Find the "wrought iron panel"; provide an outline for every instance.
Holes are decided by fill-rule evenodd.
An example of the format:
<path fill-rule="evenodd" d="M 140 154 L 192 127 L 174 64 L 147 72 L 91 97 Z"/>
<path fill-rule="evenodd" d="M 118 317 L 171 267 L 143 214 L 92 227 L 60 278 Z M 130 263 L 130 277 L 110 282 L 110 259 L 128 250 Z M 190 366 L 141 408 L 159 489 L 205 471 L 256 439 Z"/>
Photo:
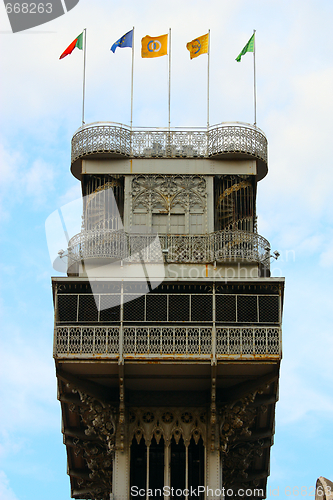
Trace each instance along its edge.
<path fill-rule="evenodd" d="M 59 354 L 66 353 L 68 352 L 69 348 L 69 331 L 68 327 L 63 327 L 65 328 L 58 328 L 56 333 L 57 333 L 55 341 L 55 352 Z"/>
<path fill-rule="evenodd" d="M 87 353 L 92 354 L 94 351 L 94 329 L 85 327 L 86 328 L 82 328 L 82 347 L 81 352 L 83 353 Z"/>
<path fill-rule="evenodd" d="M 280 337 L 276 335 L 276 328 L 267 328 L 267 354 L 270 355 L 276 355 L 280 353 L 281 351 L 281 339 Z"/>
<path fill-rule="evenodd" d="M 278 327 L 264 327 L 260 328 L 254 327 L 242 327 L 236 328 L 232 327 L 216 328 L 216 351 L 217 357 L 240 356 L 251 359 L 251 358 L 262 357 L 268 358 L 281 356 L 281 329 Z"/>
<path fill-rule="evenodd" d="M 216 354 L 224 355 L 228 355 L 229 353 L 229 341 L 228 328 L 218 328 L 216 331 Z"/>
<path fill-rule="evenodd" d="M 266 354 L 267 352 L 267 329 L 265 328 L 256 328 L 255 331 L 254 338 L 255 354 Z"/>
<path fill-rule="evenodd" d="M 82 328 L 75 327 L 71 327 L 70 329 L 69 327 L 69 340 L 68 344 L 69 352 L 74 353 L 72 354 L 77 354 L 82 352 Z"/>
<path fill-rule="evenodd" d="M 124 327 L 123 332 L 124 337 L 123 350 L 124 357 L 138 357 L 143 359 L 147 358 L 174 357 L 211 359 L 212 353 L 212 328 L 195 326 L 189 327 L 172 326 L 168 327 L 140 327 Z M 277 327 L 217 327 L 216 332 L 216 352 L 217 358 L 241 356 L 248 359 L 265 358 L 279 358 L 281 354 L 281 329 Z M 119 354 L 119 327 L 83 327 L 61 326 L 56 328 L 55 335 L 55 356 L 59 358 L 66 357 L 74 357 L 91 358 L 95 356 L 117 358 Z"/>
<path fill-rule="evenodd" d="M 79 355 L 83 357 L 89 357 L 97 355 L 118 357 L 119 353 L 119 327 L 83 327 L 79 326 L 73 327 L 66 326 L 56 328 L 55 355 L 58 357 L 66 356 L 70 355 L 75 356 Z"/>

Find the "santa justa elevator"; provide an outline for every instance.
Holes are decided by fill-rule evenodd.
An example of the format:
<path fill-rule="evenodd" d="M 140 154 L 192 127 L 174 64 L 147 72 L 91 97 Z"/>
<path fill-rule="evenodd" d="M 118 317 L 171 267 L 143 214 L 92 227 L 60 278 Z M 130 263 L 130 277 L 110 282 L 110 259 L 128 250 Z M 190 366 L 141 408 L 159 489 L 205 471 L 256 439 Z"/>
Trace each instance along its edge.
<path fill-rule="evenodd" d="M 67 276 L 52 278 L 55 313 L 54 355 L 62 413 L 62 433 L 67 452 L 67 464 L 73 498 L 126 500 L 133 498 L 187 497 L 216 498 L 265 497 L 274 431 L 274 420 L 281 355 L 281 326 L 284 280 L 270 276 L 270 243 L 257 232 L 256 202 L 257 184 L 267 174 L 267 140 L 262 130 L 248 124 L 224 123 L 205 129 L 132 129 L 123 125 L 108 122 L 84 125 L 73 135 L 71 170 L 82 186 L 82 230 L 68 241 Z"/>

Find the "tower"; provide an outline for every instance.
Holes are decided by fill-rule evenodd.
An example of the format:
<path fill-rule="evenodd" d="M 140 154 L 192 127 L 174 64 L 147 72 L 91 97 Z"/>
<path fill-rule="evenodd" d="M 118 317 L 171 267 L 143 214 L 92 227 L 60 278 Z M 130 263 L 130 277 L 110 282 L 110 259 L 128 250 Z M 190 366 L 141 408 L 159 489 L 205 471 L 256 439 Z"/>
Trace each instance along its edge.
<path fill-rule="evenodd" d="M 65 442 L 73 498 L 128 500 L 132 498 L 165 497 L 236 498 L 246 495 L 265 499 L 271 447 L 273 443 L 275 406 L 281 357 L 281 325 L 284 279 L 270 276 L 270 246 L 268 241 L 257 233 L 256 216 L 257 183 L 267 174 L 267 140 L 262 130 L 248 124 L 227 123 L 200 130 L 133 129 L 113 122 L 83 125 L 72 138 L 71 172 L 81 181 L 83 198 L 82 231 L 69 240 L 67 276 L 52 279 L 55 313 L 54 352 Z"/>

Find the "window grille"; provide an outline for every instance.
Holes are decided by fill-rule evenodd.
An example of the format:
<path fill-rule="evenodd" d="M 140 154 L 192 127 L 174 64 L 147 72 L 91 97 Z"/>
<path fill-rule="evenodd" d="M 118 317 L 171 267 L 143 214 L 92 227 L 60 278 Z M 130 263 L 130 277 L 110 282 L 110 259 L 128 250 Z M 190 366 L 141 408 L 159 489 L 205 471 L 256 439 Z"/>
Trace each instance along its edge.
<path fill-rule="evenodd" d="M 58 321 L 63 322 L 77 322 L 77 316 L 78 310 L 77 312 L 78 296 L 76 295 L 58 295 Z"/>
<path fill-rule="evenodd" d="M 189 286 L 181 289 L 170 287 L 170 293 L 164 293 L 160 291 L 144 294 L 144 289 L 140 292 L 133 287 L 133 293 L 128 292 L 123 294 L 124 322 L 140 322 L 209 323 L 215 321 L 219 324 L 224 323 L 253 324 L 280 324 L 280 295 L 238 294 L 228 294 L 216 293 L 215 298 L 216 311 L 214 319 L 213 312 L 213 293 L 200 293 L 204 290 Z M 96 322 L 105 323 L 111 323 L 120 322 L 121 295 L 109 293 L 93 294 L 72 294 L 58 294 L 58 307 L 57 322 L 62 323 L 92 323 Z"/>
<path fill-rule="evenodd" d="M 236 295 L 216 295 L 216 322 L 236 322 Z"/>
<path fill-rule="evenodd" d="M 83 294 L 79 296 L 79 308 L 78 321 L 83 322 L 98 322 L 98 309 L 97 309 L 94 295 L 83 295 Z M 100 296 L 96 295 L 96 300 L 99 301 L 99 297 Z"/>
<path fill-rule="evenodd" d="M 251 323 L 255 323 L 258 321 L 257 300 L 257 296 L 245 295 L 238 295 L 237 298 L 237 318 L 238 322 L 243 323 L 247 322 Z"/>
<path fill-rule="evenodd" d="M 163 321 L 163 322 L 167 321 L 168 316 L 167 315 L 167 301 L 168 295 L 150 294 L 146 295 L 146 321 Z"/>
<path fill-rule="evenodd" d="M 126 301 L 124 304 L 124 321 L 145 321 L 145 295 L 140 296 L 132 295 L 126 295 Z"/>
<path fill-rule="evenodd" d="M 184 322 L 184 321 L 188 322 L 190 318 L 190 295 L 175 295 L 169 294 L 169 321 L 174 322 Z"/>
<path fill-rule="evenodd" d="M 213 299 L 212 295 L 205 295 L 202 294 L 198 295 L 191 295 L 191 322 L 209 322 L 213 320 L 213 308 L 212 310 Z"/>
<path fill-rule="evenodd" d="M 279 322 L 279 296 L 259 296 L 259 323 L 275 323 Z"/>

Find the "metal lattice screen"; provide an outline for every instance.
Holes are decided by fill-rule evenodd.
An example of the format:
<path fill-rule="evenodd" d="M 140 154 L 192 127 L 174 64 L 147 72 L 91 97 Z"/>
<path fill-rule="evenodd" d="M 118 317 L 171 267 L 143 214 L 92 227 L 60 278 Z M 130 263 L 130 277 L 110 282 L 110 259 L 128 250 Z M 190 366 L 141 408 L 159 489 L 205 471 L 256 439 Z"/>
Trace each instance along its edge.
<path fill-rule="evenodd" d="M 159 323 L 177 323 L 181 322 L 190 323 L 209 323 L 214 321 L 217 323 L 262 324 L 278 324 L 280 320 L 280 299 L 279 295 L 215 294 L 215 318 L 213 304 L 214 298 L 212 294 L 171 293 L 167 294 L 159 293 L 142 295 L 128 293 L 123 295 L 123 321 L 127 323 L 140 323 L 144 322 Z M 115 323 L 120 322 L 121 296 L 117 294 L 60 294 L 58 298 L 58 308 L 57 323 Z"/>

